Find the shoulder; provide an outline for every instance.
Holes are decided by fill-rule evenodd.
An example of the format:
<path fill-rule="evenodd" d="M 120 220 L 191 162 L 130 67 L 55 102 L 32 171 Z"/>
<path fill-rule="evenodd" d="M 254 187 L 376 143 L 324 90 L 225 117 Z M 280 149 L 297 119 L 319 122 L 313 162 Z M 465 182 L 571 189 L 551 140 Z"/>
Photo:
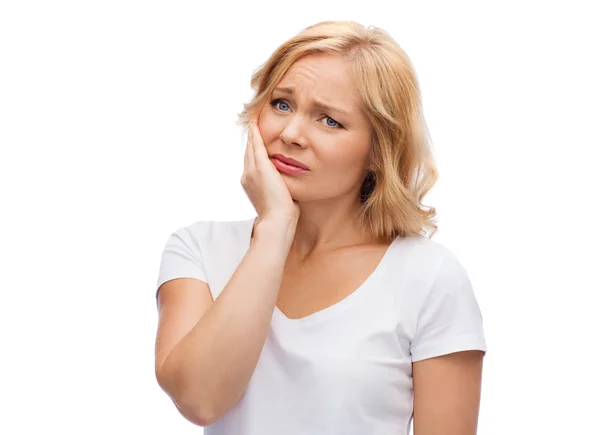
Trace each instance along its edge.
<path fill-rule="evenodd" d="M 449 247 L 440 242 L 431 239 L 423 235 L 415 235 L 396 239 L 396 245 L 395 254 L 397 264 L 403 264 L 418 275 L 422 277 L 432 276 L 438 273 L 452 269 L 460 268 L 461 265 L 455 252 Z"/>
<path fill-rule="evenodd" d="M 410 277 L 410 281 L 403 281 L 404 285 L 402 318 L 407 321 L 403 330 L 410 343 L 410 349 L 413 362 L 453 352 L 476 349 L 485 351 L 486 347 L 483 329 L 483 318 L 475 292 L 466 268 L 452 249 L 441 243 L 424 238 L 420 240 L 414 251 L 417 255 L 412 268 L 407 268 L 407 273 Z"/>
<path fill-rule="evenodd" d="M 403 305 L 410 312 L 410 316 L 420 313 L 426 305 L 438 299 L 452 298 L 465 293 L 471 291 L 468 272 L 453 249 L 442 243 L 430 239 L 424 236 L 412 236 L 398 239 L 390 275 L 399 294 Z"/>
<path fill-rule="evenodd" d="M 425 243 L 435 259 L 428 266 L 429 273 L 422 281 L 421 291 L 416 303 L 419 324 L 426 328 L 430 325 L 434 328 L 446 322 L 449 324 L 454 323 L 459 327 L 464 326 L 466 330 L 478 331 L 481 314 L 469 272 L 453 249 L 440 243 L 429 240 Z"/>
<path fill-rule="evenodd" d="M 233 221 L 211 220 L 202 220 L 200 221 L 196 221 L 180 228 L 188 232 L 197 238 L 204 238 L 212 235 L 230 231 L 235 231 L 236 227 L 239 227 L 244 221 Z"/>
<path fill-rule="evenodd" d="M 250 219 L 238 220 L 204 220 L 196 221 L 178 228 L 173 232 L 171 236 L 178 236 L 183 239 L 193 243 L 199 246 L 208 243 L 221 240 L 228 237 L 239 237 L 244 235 L 247 230 L 254 222 L 254 218 Z"/>
<path fill-rule="evenodd" d="M 415 257 L 414 261 L 421 265 L 423 269 L 421 272 L 428 271 L 421 276 L 427 277 L 428 281 L 426 288 L 428 294 L 437 291 L 449 291 L 453 289 L 459 288 L 467 283 L 469 279 L 468 272 L 455 251 L 450 247 L 440 242 L 432 240 L 424 236 L 417 238 L 413 255 Z"/>

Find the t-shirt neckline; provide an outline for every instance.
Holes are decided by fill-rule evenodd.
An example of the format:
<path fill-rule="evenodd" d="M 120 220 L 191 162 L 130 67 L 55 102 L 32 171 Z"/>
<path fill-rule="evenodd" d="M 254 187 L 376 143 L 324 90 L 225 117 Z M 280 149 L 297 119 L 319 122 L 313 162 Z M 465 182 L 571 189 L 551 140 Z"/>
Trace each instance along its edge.
<path fill-rule="evenodd" d="M 398 236 L 389 245 L 375 268 L 365 280 L 361 283 L 357 289 L 340 301 L 330 306 L 303 317 L 299 318 L 288 318 L 275 304 L 272 321 L 291 327 L 298 327 L 314 323 L 323 321 L 350 307 L 354 302 L 359 300 L 381 273 L 386 269 L 394 247 L 400 241 Z M 251 233 L 254 224 L 255 218 L 248 220 L 247 239 L 249 246 Z"/>

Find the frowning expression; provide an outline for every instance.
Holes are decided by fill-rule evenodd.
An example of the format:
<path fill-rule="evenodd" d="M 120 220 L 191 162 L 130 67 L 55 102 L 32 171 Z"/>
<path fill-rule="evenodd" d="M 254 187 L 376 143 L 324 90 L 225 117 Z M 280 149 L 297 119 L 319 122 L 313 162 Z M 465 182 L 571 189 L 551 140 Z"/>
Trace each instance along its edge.
<path fill-rule="evenodd" d="M 332 197 L 345 194 L 358 193 L 369 163 L 368 158 L 370 150 L 370 126 L 361 109 L 358 91 L 352 82 L 347 61 L 339 55 L 321 54 L 303 57 L 293 64 L 275 88 L 267 104 L 262 108 L 259 119 L 259 129 L 269 155 L 280 154 L 294 159 L 306 165 L 310 170 L 298 176 L 281 173 L 292 195 L 297 201 Z"/>

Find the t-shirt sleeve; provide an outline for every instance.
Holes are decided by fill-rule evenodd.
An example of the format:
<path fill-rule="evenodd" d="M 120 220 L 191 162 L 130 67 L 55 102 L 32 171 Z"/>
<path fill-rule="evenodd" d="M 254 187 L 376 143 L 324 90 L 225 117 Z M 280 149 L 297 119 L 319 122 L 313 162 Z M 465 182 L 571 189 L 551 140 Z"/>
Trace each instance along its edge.
<path fill-rule="evenodd" d="M 200 245 L 200 241 L 188 227 L 182 227 L 170 235 L 164 247 L 161 258 L 155 294 L 156 301 L 158 304 L 158 292 L 161 285 L 170 280 L 177 278 L 194 278 L 202 281 L 207 282 L 206 274 Z"/>
<path fill-rule="evenodd" d="M 482 314 L 474 293 L 471 281 L 465 269 L 452 252 L 447 257 L 440 265 L 418 317 L 415 335 L 412 340 L 410 349 L 413 362 L 460 351 L 471 350 L 478 350 L 487 351 L 486 343 L 484 335 Z"/>

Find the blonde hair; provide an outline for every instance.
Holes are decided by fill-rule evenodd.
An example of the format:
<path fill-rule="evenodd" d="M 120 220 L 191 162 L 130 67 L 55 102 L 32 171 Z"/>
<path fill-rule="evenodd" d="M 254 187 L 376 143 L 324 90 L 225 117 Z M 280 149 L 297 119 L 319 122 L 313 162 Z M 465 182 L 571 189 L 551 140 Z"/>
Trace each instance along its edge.
<path fill-rule="evenodd" d="M 273 90 L 293 63 L 302 57 L 314 54 L 340 54 L 349 62 L 352 80 L 361 95 L 362 110 L 371 125 L 371 164 L 374 170 L 367 175 L 361 187 L 361 205 L 357 218 L 359 224 L 377 239 L 392 240 L 398 236 L 409 236 L 421 234 L 431 238 L 438 228 L 435 221 L 437 214 L 435 208 L 424 209 L 420 201 L 437 181 L 438 175 L 434 162 L 429 135 L 422 111 L 421 96 L 414 68 L 406 53 L 386 31 L 372 26 L 366 27 L 354 21 L 326 21 L 308 27 L 279 47 L 264 64 L 254 71 L 251 80 L 251 86 L 256 94 L 238 115 L 238 124 L 248 128 L 250 120 L 254 118 L 268 100 Z"/>

